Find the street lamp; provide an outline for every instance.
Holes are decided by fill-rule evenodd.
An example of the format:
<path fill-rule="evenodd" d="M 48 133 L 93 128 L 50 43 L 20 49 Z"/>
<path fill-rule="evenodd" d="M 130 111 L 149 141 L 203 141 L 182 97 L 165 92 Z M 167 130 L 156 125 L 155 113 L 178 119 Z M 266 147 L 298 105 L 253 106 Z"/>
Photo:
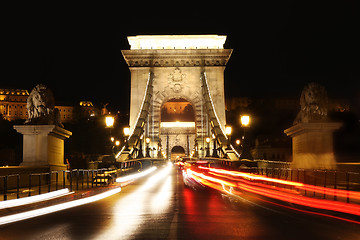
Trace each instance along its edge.
<path fill-rule="evenodd" d="M 227 146 L 227 150 L 228 150 L 232 149 L 230 148 L 231 140 L 232 127 L 227 125 L 226 127 L 225 125 L 225 134 L 227 135 L 228 139 Z"/>
<path fill-rule="evenodd" d="M 245 138 L 246 128 L 249 127 L 250 123 L 250 116 L 248 115 L 241 115 L 240 117 L 240 121 L 244 131 L 243 138 L 243 148 L 242 152 L 240 156 L 240 159 L 252 159 L 252 155 L 251 155 L 247 139 Z"/>
<path fill-rule="evenodd" d="M 248 126 L 250 123 L 250 116 L 248 115 L 241 115 L 240 120 L 243 127 L 248 127 Z"/>
<path fill-rule="evenodd" d="M 232 127 L 227 125 L 225 128 L 225 133 L 227 136 L 231 136 L 232 131 Z"/>
<path fill-rule="evenodd" d="M 142 143 L 143 135 L 141 135 L 139 139 L 139 149 L 138 154 L 136 158 L 140 159 L 145 157 L 143 155 L 143 150 Z"/>
<path fill-rule="evenodd" d="M 206 157 L 210 157 L 210 144 L 209 146 L 210 142 L 210 137 L 207 137 L 206 140 L 207 145 L 206 150 Z"/>
<path fill-rule="evenodd" d="M 114 153 L 114 151 L 115 147 L 117 150 L 118 146 L 119 148 L 120 142 L 121 141 L 117 140 L 115 142 L 113 141 L 111 142 L 114 142 L 114 145 L 112 148 Z"/>
<path fill-rule="evenodd" d="M 110 141 L 113 142 L 114 140 L 114 138 L 112 136 L 112 129 L 114 125 L 114 117 L 110 115 L 109 115 L 105 117 L 105 120 L 106 128 L 108 128 L 110 133 Z M 112 142 L 111 145 L 112 152 L 114 155 L 114 149 L 112 145 Z"/>
<path fill-rule="evenodd" d="M 147 137 L 145 140 L 146 142 L 146 157 L 149 157 L 150 159 L 150 154 L 149 150 L 151 150 L 149 148 L 150 138 Z"/>
<path fill-rule="evenodd" d="M 113 128 L 114 122 L 114 117 L 110 115 L 105 117 L 106 128 Z"/>
<path fill-rule="evenodd" d="M 213 133 L 212 135 L 213 141 L 213 152 L 212 157 L 216 158 L 220 158 L 219 157 L 217 153 L 216 143 L 217 141 L 216 137 Z"/>
<path fill-rule="evenodd" d="M 130 128 L 128 127 L 124 127 L 123 130 L 124 136 L 126 136 L 126 137 L 130 135 Z"/>
<path fill-rule="evenodd" d="M 123 129 L 124 137 L 125 135 L 124 139 L 125 137 L 124 143 L 125 141 L 125 147 L 124 151 L 129 151 L 128 147 L 128 143 L 127 139 L 130 134 L 130 128 L 128 127 L 124 127 Z"/>

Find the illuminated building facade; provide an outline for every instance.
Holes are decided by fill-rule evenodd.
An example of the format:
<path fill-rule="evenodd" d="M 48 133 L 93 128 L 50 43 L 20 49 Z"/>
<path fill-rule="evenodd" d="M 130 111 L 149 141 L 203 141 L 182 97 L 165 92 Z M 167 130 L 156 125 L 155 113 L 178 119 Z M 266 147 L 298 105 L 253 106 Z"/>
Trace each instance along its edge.
<path fill-rule="evenodd" d="M 27 113 L 26 102 L 29 95 L 28 91 L 27 90 L 19 89 L 0 89 L 0 113 L 3 117 L 5 119 L 11 121 L 18 119 L 27 119 Z"/>
<path fill-rule="evenodd" d="M 0 113 L 4 119 L 9 121 L 18 120 L 23 120 L 27 119 L 28 115 L 27 110 L 27 99 L 29 95 L 28 90 L 20 89 L 0 89 Z M 59 110 L 61 118 L 61 122 L 65 123 L 75 121 L 75 107 L 71 105 L 58 105 L 54 106 Z M 96 117 L 96 109 L 91 101 L 81 101 L 79 104 L 82 113 L 88 117 Z"/>

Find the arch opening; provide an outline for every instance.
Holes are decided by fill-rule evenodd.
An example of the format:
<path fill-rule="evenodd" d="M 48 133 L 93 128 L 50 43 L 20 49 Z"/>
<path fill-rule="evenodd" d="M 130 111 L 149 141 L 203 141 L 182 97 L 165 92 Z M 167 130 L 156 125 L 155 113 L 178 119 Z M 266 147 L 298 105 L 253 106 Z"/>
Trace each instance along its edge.
<path fill-rule="evenodd" d="M 161 109 L 161 122 L 195 122 L 195 112 L 193 107 L 191 103 L 185 99 L 181 98 L 177 99 L 174 98 L 164 103 Z"/>
<path fill-rule="evenodd" d="M 181 157 L 185 157 L 186 153 L 185 155 L 185 149 L 181 146 L 174 146 L 171 150 L 171 161 L 174 161 L 172 162 L 179 160 Z"/>

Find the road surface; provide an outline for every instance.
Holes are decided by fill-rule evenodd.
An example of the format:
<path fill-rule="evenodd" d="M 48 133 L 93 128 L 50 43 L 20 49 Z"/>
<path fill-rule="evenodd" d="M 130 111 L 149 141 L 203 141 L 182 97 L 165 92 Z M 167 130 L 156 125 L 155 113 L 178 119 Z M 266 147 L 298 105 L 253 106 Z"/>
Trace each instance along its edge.
<path fill-rule="evenodd" d="M 360 239 L 360 226 L 355 224 L 285 209 L 261 202 L 251 201 L 239 198 L 234 199 L 213 190 L 194 190 L 184 186 L 181 174 L 173 167 L 156 170 L 151 176 L 140 179 L 130 185 L 124 187 L 120 193 L 96 202 L 43 216 L 6 225 L 0 227 L 0 239 L 57 239 L 103 239 L 107 240 L 116 239 L 250 239 L 308 239 L 342 239 L 351 240 Z"/>

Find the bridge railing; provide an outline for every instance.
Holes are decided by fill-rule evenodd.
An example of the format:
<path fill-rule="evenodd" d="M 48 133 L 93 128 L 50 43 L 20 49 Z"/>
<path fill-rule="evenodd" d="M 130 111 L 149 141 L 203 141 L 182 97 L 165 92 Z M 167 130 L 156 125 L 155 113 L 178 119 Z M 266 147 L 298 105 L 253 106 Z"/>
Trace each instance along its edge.
<path fill-rule="evenodd" d="M 118 163 L 117 169 L 106 168 L 98 169 L 78 169 L 44 172 L 11 174 L 0 176 L 0 201 L 4 201 L 12 199 L 17 199 L 46 193 L 66 188 L 70 191 L 74 191 L 85 190 L 110 184 L 114 182 L 116 178 L 130 173 L 143 167 L 142 164 L 137 161 L 128 161 L 126 162 Z"/>

